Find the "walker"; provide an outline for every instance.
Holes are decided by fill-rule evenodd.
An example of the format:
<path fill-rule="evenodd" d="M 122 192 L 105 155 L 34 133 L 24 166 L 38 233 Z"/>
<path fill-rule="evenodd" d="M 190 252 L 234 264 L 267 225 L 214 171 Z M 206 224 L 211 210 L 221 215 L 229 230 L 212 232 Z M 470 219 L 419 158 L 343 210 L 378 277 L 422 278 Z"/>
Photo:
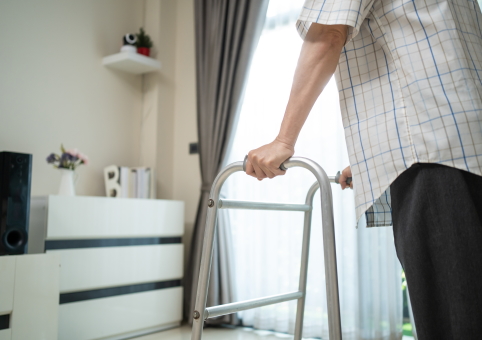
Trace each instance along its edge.
<path fill-rule="evenodd" d="M 304 204 L 294 204 L 255 202 L 232 200 L 219 198 L 221 188 L 227 178 L 234 173 L 246 170 L 247 155 L 244 162 L 236 162 L 229 165 L 220 172 L 215 179 L 211 189 L 204 238 L 193 321 L 191 340 L 201 340 L 204 320 L 241 311 L 292 300 L 298 300 L 294 336 L 294 340 L 301 340 L 306 290 L 311 223 L 314 194 L 320 187 L 324 252 L 327 303 L 328 307 L 329 339 L 334 340 L 342 340 L 341 329 L 338 284 L 336 258 L 332 195 L 330 183 L 339 183 L 340 171 L 336 176 L 328 177 L 323 169 L 315 162 L 307 158 L 293 157 L 283 163 L 279 168 L 283 170 L 294 167 L 300 167 L 310 170 L 315 176 L 317 180 L 309 189 Z M 206 308 L 206 303 L 212 256 L 213 243 L 218 209 L 241 209 L 291 211 L 304 211 L 304 224 L 299 287 L 297 291 L 249 300 L 210 307 Z M 349 177 L 347 184 L 352 181 Z"/>

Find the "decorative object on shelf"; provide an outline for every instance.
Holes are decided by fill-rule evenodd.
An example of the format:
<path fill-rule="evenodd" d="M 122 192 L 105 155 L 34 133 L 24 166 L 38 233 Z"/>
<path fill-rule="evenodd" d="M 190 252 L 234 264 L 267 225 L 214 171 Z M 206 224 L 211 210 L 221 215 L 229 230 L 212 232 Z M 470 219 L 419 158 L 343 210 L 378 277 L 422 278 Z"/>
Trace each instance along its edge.
<path fill-rule="evenodd" d="M 88 157 L 80 152 L 76 149 L 72 149 L 66 150 L 62 144 L 61 147 L 61 155 L 59 156 L 58 154 L 52 153 L 46 159 L 48 164 L 53 164 L 53 166 L 61 171 L 61 180 L 58 194 L 68 196 L 75 196 L 74 176 L 74 172 L 76 168 L 82 164 L 88 165 Z"/>
<path fill-rule="evenodd" d="M 59 170 L 61 173 L 61 179 L 59 188 L 58 195 L 67 196 L 75 196 L 74 174 L 74 170 L 64 169 L 60 168 Z"/>
<path fill-rule="evenodd" d="M 136 44 L 137 48 L 137 53 L 144 55 L 148 57 L 150 54 L 150 49 L 152 48 L 153 44 L 150 37 L 145 32 L 143 28 L 141 27 L 139 33 L 135 36 L 137 36 L 137 40 Z"/>
<path fill-rule="evenodd" d="M 155 188 L 154 173 L 153 169 L 146 167 L 137 167 L 131 168 L 114 165 L 104 168 L 104 173 L 106 192 L 106 197 L 131 198 L 155 198 Z"/>
<path fill-rule="evenodd" d="M 123 45 L 121 49 L 121 53 L 122 52 L 136 53 L 137 51 L 136 47 L 137 39 L 136 35 L 134 34 L 125 34 L 123 38 Z"/>

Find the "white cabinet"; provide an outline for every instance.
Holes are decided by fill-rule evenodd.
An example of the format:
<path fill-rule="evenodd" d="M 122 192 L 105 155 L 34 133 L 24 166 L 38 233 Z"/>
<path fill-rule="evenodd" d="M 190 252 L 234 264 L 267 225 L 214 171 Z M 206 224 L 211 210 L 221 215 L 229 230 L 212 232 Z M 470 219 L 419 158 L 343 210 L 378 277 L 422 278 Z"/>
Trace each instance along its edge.
<path fill-rule="evenodd" d="M 181 239 L 184 232 L 184 203 L 179 201 L 96 197 L 83 197 L 49 196 L 45 197 L 34 197 L 31 202 L 31 215 L 29 252 L 45 251 L 59 256 L 61 265 L 60 278 L 60 299 L 59 340 L 121 339 L 179 325 L 182 319 L 182 303 L 183 247 Z"/>
<path fill-rule="evenodd" d="M 10 327 L 0 330 L 0 340 L 23 340 L 27 339 L 46 340 L 57 340 L 58 329 L 59 291 L 59 254 L 37 254 L 34 255 L 0 256 L 0 317 L 7 318 Z"/>

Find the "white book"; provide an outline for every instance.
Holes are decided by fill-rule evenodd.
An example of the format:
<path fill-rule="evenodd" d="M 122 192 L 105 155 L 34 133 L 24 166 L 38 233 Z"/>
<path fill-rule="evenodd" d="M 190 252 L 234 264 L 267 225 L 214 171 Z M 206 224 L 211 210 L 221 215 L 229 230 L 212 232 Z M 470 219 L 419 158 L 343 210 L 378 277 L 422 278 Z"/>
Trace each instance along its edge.
<path fill-rule="evenodd" d="M 144 185 L 146 194 L 145 193 L 145 198 L 152 198 L 151 195 L 151 185 L 152 171 L 150 168 L 146 168 L 146 176 Z"/>
<path fill-rule="evenodd" d="M 151 169 L 150 174 L 150 186 L 149 184 L 150 191 L 149 198 L 154 199 L 156 199 L 156 186 L 155 177 L 155 173 L 154 169 Z"/>
<path fill-rule="evenodd" d="M 127 167 L 120 167 L 120 179 L 121 195 L 120 197 L 124 198 L 128 198 L 129 196 L 129 170 L 131 170 Z"/>
<path fill-rule="evenodd" d="M 132 198 L 136 198 L 137 196 L 137 169 L 135 168 L 131 168 L 129 172 L 129 193 L 128 197 Z"/>
<path fill-rule="evenodd" d="M 137 171 L 137 188 L 136 197 L 139 198 L 143 198 L 143 187 L 144 169 L 142 168 L 138 168 Z"/>
<path fill-rule="evenodd" d="M 155 198 L 155 186 L 154 173 L 153 169 L 146 167 L 134 167 L 132 168 L 114 165 L 104 168 L 104 173 L 106 192 L 106 196 L 111 197 L 134 198 Z"/>
<path fill-rule="evenodd" d="M 146 167 L 147 168 L 143 168 L 142 188 L 142 198 L 148 199 L 149 197 L 150 199 L 150 188 L 149 186 L 151 169 Z"/>

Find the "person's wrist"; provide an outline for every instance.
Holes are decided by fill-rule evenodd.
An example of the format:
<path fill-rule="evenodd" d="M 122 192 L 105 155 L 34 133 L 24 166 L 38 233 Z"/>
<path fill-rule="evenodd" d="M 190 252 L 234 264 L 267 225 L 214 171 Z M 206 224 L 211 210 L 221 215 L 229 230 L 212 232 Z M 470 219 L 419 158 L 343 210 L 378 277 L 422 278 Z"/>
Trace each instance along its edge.
<path fill-rule="evenodd" d="M 278 136 L 275 138 L 275 142 L 277 142 L 281 144 L 290 149 L 294 149 L 295 143 L 296 142 L 289 140 L 291 139 L 284 138 L 280 136 Z"/>

